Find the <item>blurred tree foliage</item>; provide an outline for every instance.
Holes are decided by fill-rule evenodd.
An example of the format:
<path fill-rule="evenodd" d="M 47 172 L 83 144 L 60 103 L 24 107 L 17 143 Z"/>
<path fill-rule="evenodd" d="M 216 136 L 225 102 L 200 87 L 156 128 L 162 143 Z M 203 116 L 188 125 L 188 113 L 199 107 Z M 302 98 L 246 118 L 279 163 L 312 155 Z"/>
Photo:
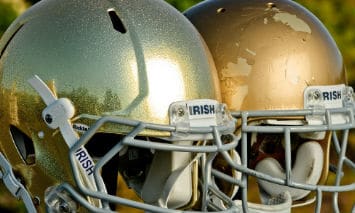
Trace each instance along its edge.
<path fill-rule="evenodd" d="M 350 84 L 355 88 L 355 25 L 355 1 L 351 0 L 320 0 L 316 1 L 302 0 L 298 0 L 296 1 L 303 5 L 315 14 L 324 24 L 332 35 L 342 53 L 347 71 L 348 76 Z"/>
<path fill-rule="evenodd" d="M 17 13 L 14 9 L 11 3 L 5 2 L 0 1 L 0 38 L 5 31 L 10 23 L 16 18 L 18 14 Z"/>
<path fill-rule="evenodd" d="M 184 11 L 194 5 L 199 2 L 201 2 L 201 0 L 164 0 L 169 3 L 179 10 L 182 11 Z"/>

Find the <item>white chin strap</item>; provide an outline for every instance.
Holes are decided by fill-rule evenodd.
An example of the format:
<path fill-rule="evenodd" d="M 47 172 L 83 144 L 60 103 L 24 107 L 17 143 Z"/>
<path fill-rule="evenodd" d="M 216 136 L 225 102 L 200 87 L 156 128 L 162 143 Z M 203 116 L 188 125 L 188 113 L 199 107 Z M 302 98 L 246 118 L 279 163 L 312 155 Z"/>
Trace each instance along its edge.
<path fill-rule="evenodd" d="M 308 184 L 314 185 L 317 184 L 321 176 L 323 167 L 323 152 L 322 148 L 318 142 L 313 141 L 309 141 L 301 145 L 298 150 L 296 156 L 295 162 L 291 172 L 291 178 L 293 182 Z M 262 189 L 270 195 L 274 196 L 281 193 L 285 191 L 289 191 L 293 200 L 298 200 L 303 198 L 308 195 L 310 191 L 303 190 L 290 187 L 282 185 L 274 184 L 267 181 L 261 180 L 257 180 Z M 274 177 L 285 179 L 286 175 L 284 170 L 277 160 L 269 157 L 264 159 L 258 163 L 255 169 L 256 171 L 267 174 Z"/>

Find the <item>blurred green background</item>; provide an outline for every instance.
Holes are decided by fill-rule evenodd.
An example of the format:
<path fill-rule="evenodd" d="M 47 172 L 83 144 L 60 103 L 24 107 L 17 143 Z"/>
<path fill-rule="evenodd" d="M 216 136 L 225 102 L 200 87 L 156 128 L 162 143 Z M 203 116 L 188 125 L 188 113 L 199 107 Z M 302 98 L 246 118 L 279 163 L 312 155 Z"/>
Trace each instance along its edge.
<path fill-rule="evenodd" d="M 337 43 L 343 55 L 344 61 L 347 71 L 349 84 L 355 88 L 355 0 L 295 0 L 314 13 L 324 24 L 328 29 Z M 9 25 L 15 18 L 26 10 L 30 6 L 39 0 L 0 0 L 0 38 Z M 20 202 L 10 198 L 0 183 L 0 212 L 24 212 L 23 206 L 18 204 Z M 349 192 L 340 196 L 340 206 L 342 212 L 351 212 L 351 207 L 355 201 L 355 192 Z M 165 0 L 182 12 L 191 6 L 201 1 L 202 0 Z M 354 160 L 355 160 L 355 133 L 350 134 L 350 145 L 348 148 L 348 156 Z M 355 175 L 353 171 L 351 175 L 344 178 L 344 183 L 355 183 Z M 309 212 L 314 210 L 311 208 L 294 210 L 293 212 Z M 329 196 L 325 196 L 323 199 L 324 204 L 328 205 L 331 201 Z M 327 206 L 323 207 L 321 212 L 330 212 Z"/>

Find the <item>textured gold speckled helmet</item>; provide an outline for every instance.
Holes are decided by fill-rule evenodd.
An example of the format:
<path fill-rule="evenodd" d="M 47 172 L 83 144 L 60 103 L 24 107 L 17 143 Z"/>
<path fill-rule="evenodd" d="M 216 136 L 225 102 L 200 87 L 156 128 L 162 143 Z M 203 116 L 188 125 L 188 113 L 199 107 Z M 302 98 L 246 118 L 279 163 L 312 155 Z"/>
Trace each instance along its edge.
<path fill-rule="evenodd" d="M 348 130 L 354 127 L 353 114 L 354 110 L 352 88 L 346 86 L 346 76 L 341 55 L 334 40 L 320 21 L 309 11 L 295 2 L 286 0 L 265 1 L 261 0 L 206 0 L 189 9 L 184 13 L 200 32 L 211 52 L 215 62 L 221 85 L 222 100 L 232 110 L 239 123 L 237 133 L 243 137 L 240 151 L 243 165 L 248 168 L 238 168 L 244 172 L 244 181 L 248 175 L 257 177 L 262 204 L 266 198 L 274 197 L 287 190 L 293 199 L 293 207 L 313 202 L 317 193 L 316 211 L 320 209 L 323 192 L 334 192 L 333 197 L 334 211 L 339 211 L 337 193 L 343 191 L 354 191 L 354 184 L 340 186 L 343 164 L 354 170 L 354 163 L 345 156 Z M 336 164 L 334 181 L 325 186 L 329 168 L 335 168 L 329 164 L 330 143 L 332 135 L 335 151 L 339 158 L 339 162 L 331 161 Z M 343 130 L 344 135 L 342 142 L 332 130 Z M 247 199 L 248 190 L 246 185 L 240 197 L 243 201 Z M 244 203 L 245 210 L 253 204 Z M 340 149 L 342 143 L 343 150 Z"/>
<path fill-rule="evenodd" d="M 235 127 L 235 120 L 220 101 L 220 91 L 215 68 L 209 52 L 197 31 L 183 15 L 162 0 L 95 0 L 91 1 L 75 0 L 42 0 L 14 21 L 0 40 L 0 159 L 1 179 L 13 195 L 23 200 L 28 211 L 71 212 L 103 212 L 126 206 L 152 212 L 166 212 L 170 209 L 207 209 L 212 186 L 218 193 L 225 184 L 229 191 L 235 191 L 230 185 L 211 177 L 211 170 L 224 171 L 236 178 L 236 172 L 222 165 L 211 163 L 218 152 L 227 152 L 236 163 L 238 157 L 234 151 L 237 141 L 233 134 Z M 130 199 L 129 191 L 115 191 L 123 186 L 123 182 L 116 183 L 119 172 L 128 186 L 137 194 L 135 200 Z"/>

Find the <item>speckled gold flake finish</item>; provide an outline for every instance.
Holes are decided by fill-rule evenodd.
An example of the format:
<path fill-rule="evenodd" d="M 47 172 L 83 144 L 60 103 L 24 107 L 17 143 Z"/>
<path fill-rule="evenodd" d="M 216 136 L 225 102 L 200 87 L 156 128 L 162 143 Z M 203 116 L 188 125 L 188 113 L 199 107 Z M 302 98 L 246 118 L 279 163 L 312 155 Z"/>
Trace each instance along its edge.
<path fill-rule="evenodd" d="M 346 80 L 342 57 L 335 42 L 318 19 L 301 6 L 294 2 L 278 0 L 273 1 L 253 0 L 248 1 L 222 0 L 215 1 L 211 0 L 202 3 L 188 10 L 185 14 L 202 34 L 213 56 L 221 82 L 222 99 L 231 110 L 266 110 L 289 109 L 303 109 L 303 91 L 307 86 L 316 85 L 332 85 L 344 83 Z"/>

